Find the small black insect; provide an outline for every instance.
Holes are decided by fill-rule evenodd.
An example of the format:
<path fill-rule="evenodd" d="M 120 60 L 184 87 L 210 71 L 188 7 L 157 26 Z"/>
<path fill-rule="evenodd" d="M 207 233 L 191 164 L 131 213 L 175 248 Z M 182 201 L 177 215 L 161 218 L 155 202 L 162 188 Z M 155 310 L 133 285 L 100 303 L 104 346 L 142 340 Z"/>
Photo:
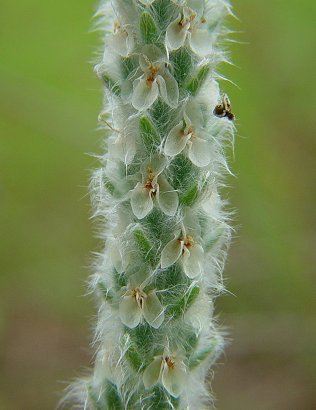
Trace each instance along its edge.
<path fill-rule="evenodd" d="M 235 115 L 231 112 L 231 104 L 227 94 L 223 94 L 222 98 L 222 102 L 215 107 L 213 112 L 216 116 L 221 118 L 226 117 L 230 120 L 232 121 L 235 119 Z"/>

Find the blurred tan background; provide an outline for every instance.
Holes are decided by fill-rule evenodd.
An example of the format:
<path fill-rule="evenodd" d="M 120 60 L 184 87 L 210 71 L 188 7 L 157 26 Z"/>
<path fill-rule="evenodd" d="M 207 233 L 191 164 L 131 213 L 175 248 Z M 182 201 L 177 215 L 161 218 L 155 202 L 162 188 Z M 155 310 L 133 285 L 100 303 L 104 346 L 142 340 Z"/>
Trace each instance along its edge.
<path fill-rule="evenodd" d="M 0 318 L 0 410 L 53 410 L 67 381 L 81 374 L 90 361 L 89 343 L 95 309 L 91 298 L 84 296 L 91 255 L 98 245 L 93 236 L 94 228 L 90 220 L 90 206 L 87 188 L 90 170 L 99 164 L 87 153 L 100 152 L 102 135 L 96 131 L 97 115 L 101 105 L 101 90 L 89 64 L 98 42 L 96 33 L 89 33 L 95 1 L 76 0 L 45 2 L 38 0 L 2 0 L 0 20 L 0 212 L 1 235 Z M 216 369 L 214 385 L 219 410 L 316 410 L 316 370 L 315 183 L 315 46 L 315 26 L 316 4 L 313 0 L 292 0 L 266 1 L 234 0 L 234 9 L 241 21 L 230 21 L 230 26 L 245 33 L 236 34 L 234 38 L 247 44 L 231 46 L 233 62 L 239 67 L 223 67 L 221 71 L 239 85 L 240 89 L 223 82 L 222 87 L 230 95 L 238 125 L 235 152 L 230 164 L 237 178 L 229 178 L 228 196 L 237 212 L 234 224 L 237 229 L 226 268 L 227 287 L 231 293 L 218 300 L 217 307 L 221 322 L 230 329 L 231 342 Z"/>

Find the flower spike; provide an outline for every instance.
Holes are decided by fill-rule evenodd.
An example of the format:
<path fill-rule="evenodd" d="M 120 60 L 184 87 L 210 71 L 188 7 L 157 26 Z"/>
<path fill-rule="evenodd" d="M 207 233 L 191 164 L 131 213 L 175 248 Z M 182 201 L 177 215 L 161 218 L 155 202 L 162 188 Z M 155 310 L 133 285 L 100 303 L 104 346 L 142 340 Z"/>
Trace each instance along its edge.
<path fill-rule="evenodd" d="M 212 398 L 207 377 L 208 371 L 221 352 L 224 344 L 222 334 L 213 316 L 214 298 L 223 291 L 223 268 L 230 237 L 229 219 L 221 195 L 224 173 L 228 168 L 225 153 L 226 146 L 232 145 L 234 135 L 234 116 L 228 96 L 219 89 L 217 65 L 226 58 L 217 38 L 225 34 L 223 20 L 230 13 L 228 0 L 109 0 L 101 0 L 100 13 L 106 43 L 95 70 L 103 82 L 105 99 L 100 119 L 105 129 L 105 151 L 100 157 L 101 167 L 93 173 L 91 188 L 95 216 L 100 222 L 99 234 L 102 247 L 96 258 L 90 288 L 97 296 L 99 305 L 94 340 L 97 350 L 93 372 L 72 389 L 73 406 L 82 410 L 175 410 L 194 410 L 211 409 Z M 114 20 L 106 22 L 108 15 Z"/>

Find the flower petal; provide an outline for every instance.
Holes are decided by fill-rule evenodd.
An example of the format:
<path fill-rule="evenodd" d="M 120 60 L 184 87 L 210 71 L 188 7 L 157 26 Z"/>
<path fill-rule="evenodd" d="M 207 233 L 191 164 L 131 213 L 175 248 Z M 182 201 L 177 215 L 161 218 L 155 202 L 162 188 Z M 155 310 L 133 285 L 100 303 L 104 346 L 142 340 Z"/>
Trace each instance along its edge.
<path fill-rule="evenodd" d="M 195 100 L 190 100 L 187 102 L 183 116 L 187 129 L 191 126 L 193 121 L 195 131 L 197 129 L 199 129 L 203 126 L 204 120 L 203 112 L 203 108 L 201 107 L 200 103 L 201 102 L 194 99 Z M 203 88 L 204 90 L 204 86 L 203 84 Z"/>
<path fill-rule="evenodd" d="M 134 215 L 139 219 L 141 219 L 145 217 L 153 208 L 153 202 L 148 189 L 144 187 L 141 183 L 137 183 L 137 184 L 133 191 L 132 190 L 131 199 L 131 205 Z"/>
<path fill-rule="evenodd" d="M 202 16 L 205 8 L 205 2 L 200 0 L 187 0 L 186 2 L 186 6 L 190 9 L 195 11 L 199 16 Z"/>
<path fill-rule="evenodd" d="M 164 78 L 160 75 L 158 75 L 157 78 L 157 82 L 159 86 L 159 90 L 161 98 L 168 104 L 169 104 L 166 85 Z"/>
<path fill-rule="evenodd" d="M 147 297 L 144 302 L 143 309 L 143 315 L 145 319 L 152 327 L 156 328 L 156 329 L 160 327 L 164 320 L 164 312 L 163 307 L 157 296 L 155 291 L 152 291 L 148 293 Z"/>
<path fill-rule="evenodd" d="M 178 195 L 176 191 L 173 188 L 168 182 L 164 176 L 160 175 L 157 180 L 159 188 L 156 195 L 156 198 L 159 206 L 164 213 L 169 216 L 174 216 L 177 210 L 179 202 Z"/>
<path fill-rule="evenodd" d="M 162 373 L 162 383 L 166 390 L 175 398 L 179 397 L 183 390 L 185 386 L 186 376 L 186 369 L 184 363 L 181 361 L 176 361 L 174 367 L 169 367 L 165 364 Z"/>
<path fill-rule="evenodd" d="M 205 56 L 211 54 L 212 52 L 212 43 L 210 34 L 206 29 L 202 29 L 194 28 L 191 33 L 189 37 L 189 41 L 191 49 L 197 54 L 201 56 Z"/>
<path fill-rule="evenodd" d="M 143 374 L 143 382 L 146 389 L 148 389 L 158 383 L 160 376 L 162 360 L 162 356 L 158 357 L 157 357 L 148 365 Z"/>
<path fill-rule="evenodd" d="M 140 79 L 136 79 L 133 83 L 133 87 L 132 104 L 135 109 L 142 111 L 148 109 L 154 102 L 158 98 L 159 92 L 157 81 L 155 80 L 148 85 L 144 76 Z"/>
<path fill-rule="evenodd" d="M 169 242 L 166 245 L 162 251 L 161 256 L 161 265 L 162 269 L 166 268 L 174 264 L 180 257 L 182 253 L 183 247 L 183 242 L 178 239 L 174 239 Z"/>
<path fill-rule="evenodd" d="M 179 99 L 179 90 L 177 81 L 175 79 L 166 68 L 162 74 L 164 79 L 166 88 L 167 95 L 167 99 L 166 102 L 170 107 L 175 108 L 177 107 Z"/>
<path fill-rule="evenodd" d="M 183 224 L 185 228 L 185 232 L 190 235 L 194 238 L 200 237 L 201 235 L 201 226 L 200 224 L 198 215 L 197 215 L 195 210 L 189 207 L 184 207 L 183 210 Z"/>
<path fill-rule="evenodd" d="M 134 38 L 133 33 L 129 32 L 128 31 L 128 36 L 126 41 L 127 49 L 127 57 L 133 49 L 134 47 Z"/>
<path fill-rule="evenodd" d="M 132 161 L 136 152 L 136 145 L 135 138 L 133 134 L 127 136 L 125 135 L 120 134 L 116 140 L 110 145 L 109 144 L 109 149 L 114 158 L 115 158 L 119 159 L 126 164 L 130 164 Z"/>
<path fill-rule="evenodd" d="M 183 27 L 180 23 L 181 17 L 175 20 L 168 25 L 166 32 L 166 43 L 167 47 L 171 50 L 175 50 L 183 46 L 185 41 L 189 24 Z"/>
<path fill-rule="evenodd" d="M 109 40 L 109 42 L 111 49 L 121 56 L 126 57 L 132 49 L 134 44 L 133 37 L 129 35 L 128 34 L 126 30 L 122 29 L 120 29 L 114 34 L 113 34 Z"/>
<path fill-rule="evenodd" d="M 157 154 L 156 154 L 152 156 L 142 164 L 141 168 L 141 172 L 144 179 L 147 179 L 148 175 L 148 167 L 154 173 L 157 178 L 163 171 L 166 166 L 168 161 L 167 160 L 164 156 Z"/>
<path fill-rule="evenodd" d="M 184 134 L 184 127 L 183 122 L 182 120 L 179 124 L 172 128 L 167 137 L 165 142 L 164 151 L 166 155 L 171 156 L 175 156 L 181 152 L 184 148 L 185 147 L 188 140 L 191 136 L 191 134 L 185 135 Z"/>
<path fill-rule="evenodd" d="M 184 271 L 187 276 L 192 279 L 201 274 L 202 273 L 204 256 L 204 251 L 201 245 L 197 244 L 194 244 L 190 249 L 184 248 L 184 253 L 182 258 L 183 266 Z"/>
<path fill-rule="evenodd" d="M 128 296 L 123 296 L 123 297 L 119 305 L 119 315 L 123 324 L 130 328 L 134 328 L 139 324 L 141 320 L 142 314 L 141 310 L 137 304 L 135 297 L 134 297 L 130 295 L 126 295 Z"/>
<path fill-rule="evenodd" d="M 191 160 L 193 164 L 199 167 L 203 167 L 209 164 L 211 159 L 211 155 L 210 148 L 208 142 L 198 137 L 194 137 L 188 144 L 189 145 L 188 154 L 189 159 Z"/>
<path fill-rule="evenodd" d="M 142 71 L 148 74 L 151 72 L 150 68 L 151 64 L 152 64 L 159 69 L 163 69 L 165 65 L 164 63 L 168 62 L 168 58 L 166 52 L 165 52 L 160 48 L 152 44 L 145 44 L 141 49 L 141 53 L 139 57 L 139 61 L 140 67 Z"/>
<path fill-rule="evenodd" d="M 124 270 L 122 255 L 120 249 L 120 244 L 116 241 L 114 240 L 110 248 L 110 255 L 111 261 L 114 267 L 118 273 L 122 273 Z"/>

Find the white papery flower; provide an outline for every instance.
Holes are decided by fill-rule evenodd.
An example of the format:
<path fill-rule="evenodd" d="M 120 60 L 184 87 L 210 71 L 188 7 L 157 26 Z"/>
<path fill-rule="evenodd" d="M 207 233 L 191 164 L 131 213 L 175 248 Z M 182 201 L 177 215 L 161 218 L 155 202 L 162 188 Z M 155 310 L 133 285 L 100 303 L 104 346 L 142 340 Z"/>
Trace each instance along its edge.
<path fill-rule="evenodd" d="M 168 60 L 165 54 L 158 48 L 152 45 L 146 45 L 143 49 L 139 59 L 140 67 L 143 73 L 139 78 L 135 79 L 133 83 L 132 104 L 134 108 L 140 111 L 148 109 L 156 100 L 159 96 L 171 107 L 175 108 L 178 104 L 179 95 L 178 84 L 167 68 Z"/>
<path fill-rule="evenodd" d="M 165 142 L 164 149 L 165 154 L 169 156 L 176 156 L 187 147 L 187 154 L 192 163 L 199 167 L 203 167 L 209 164 L 211 160 L 211 152 L 209 144 L 205 139 L 206 135 L 205 131 L 200 127 L 195 127 L 186 113 L 184 113 L 183 120 L 181 120 L 179 124 L 172 128 L 167 137 Z"/>
<path fill-rule="evenodd" d="M 162 269 L 168 268 L 179 260 L 182 264 L 184 272 L 188 277 L 192 279 L 201 274 L 203 270 L 204 251 L 202 246 L 198 242 L 200 235 L 200 228 L 198 222 L 188 209 L 185 212 L 185 216 L 182 225 L 181 231 L 175 234 L 175 238 L 168 242 L 162 251 L 161 256 L 161 265 Z"/>
<path fill-rule="evenodd" d="M 108 148 L 109 152 L 113 158 L 118 159 L 126 164 L 130 164 L 132 162 L 136 152 L 136 140 L 139 133 L 139 124 L 138 119 L 135 115 L 135 110 L 129 108 L 129 107 L 125 105 L 117 108 L 112 114 L 113 125 L 109 122 L 103 112 L 99 116 L 99 121 L 105 123 L 106 125 L 113 133 L 109 140 Z"/>
<path fill-rule="evenodd" d="M 129 215 L 124 208 L 118 207 L 116 215 L 116 225 L 113 231 L 113 237 L 109 238 L 107 242 L 109 250 L 110 259 L 114 267 L 118 273 L 123 273 L 128 265 L 130 257 L 129 253 L 125 250 L 124 239 L 126 240 L 127 233 L 128 227 L 132 221 Z"/>
<path fill-rule="evenodd" d="M 121 298 L 119 305 L 119 315 L 124 325 L 130 328 L 134 328 L 145 319 L 148 324 L 156 329 L 160 327 L 164 320 L 164 309 L 156 294 L 156 290 L 152 290 L 147 293 L 143 290 L 145 283 L 137 286 L 131 281 L 125 289 L 125 292 Z"/>
<path fill-rule="evenodd" d="M 112 50 L 123 57 L 127 57 L 132 51 L 134 47 L 134 36 L 132 31 L 131 26 L 122 24 L 117 20 L 114 25 L 114 33 L 110 37 L 109 42 L 108 42 Z"/>
<path fill-rule="evenodd" d="M 185 386 L 187 369 L 181 356 L 179 355 L 169 355 L 166 350 L 163 355 L 155 357 L 153 361 L 148 365 L 144 372 L 143 377 L 143 382 L 146 389 L 148 389 L 152 387 L 158 383 L 161 383 L 168 392 L 171 395 L 176 398 L 180 396 Z"/>
<path fill-rule="evenodd" d="M 193 52 L 199 55 L 204 56 L 211 54 L 212 50 L 212 42 L 211 35 L 207 27 L 207 21 L 203 14 L 198 13 L 190 7 L 184 7 L 182 13 L 172 22 L 168 25 L 166 32 L 166 45 L 171 50 L 176 50 L 185 44 L 186 39 L 188 39 L 189 44 Z"/>
<path fill-rule="evenodd" d="M 115 269 L 118 273 L 122 273 L 124 272 L 127 265 L 126 261 L 123 258 L 123 253 L 121 248 L 121 244 L 119 240 L 115 238 L 109 241 L 109 250 L 111 261 Z"/>
<path fill-rule="evenodd" d="M 111 128 L 116 133 L 116 137 L 113 142 L 109 144 L 109 151 L 113 157 L 120 160 L 126 164 L 130 164 L 132 162 L 136 152 L 136 136 L 138 132 L 138 128 L 132 120 L 128 120 L 123 128 L 118 130 Z"/>
<path fill-rule="evenodd" d="M 167 163 L 166 158 L 155 154 L 152 158 L 145 161 L 141 167 L 141 172 L 142 182 L 138 182 L 134 189 L 131 192 L 131 206 L 134 214 L 138 219 L 142 219 L 150 213 L 154 205 L 154 201 L 155 199 L 160 209 L 167 215 L 171 216 L 175 215 L 178 205 L 178 195 L 162 173 Z"/>
<path fill-rule="evenodd" d="M 117 136 L 109 147 L 109 151 L 113 157 L 118 159 L 125 163 L 126 165 L 131 163 L 133 159 L 136 152 L 136 147 L 135 134 L 129 130 L 125 129 L 117 132 Z"/>

